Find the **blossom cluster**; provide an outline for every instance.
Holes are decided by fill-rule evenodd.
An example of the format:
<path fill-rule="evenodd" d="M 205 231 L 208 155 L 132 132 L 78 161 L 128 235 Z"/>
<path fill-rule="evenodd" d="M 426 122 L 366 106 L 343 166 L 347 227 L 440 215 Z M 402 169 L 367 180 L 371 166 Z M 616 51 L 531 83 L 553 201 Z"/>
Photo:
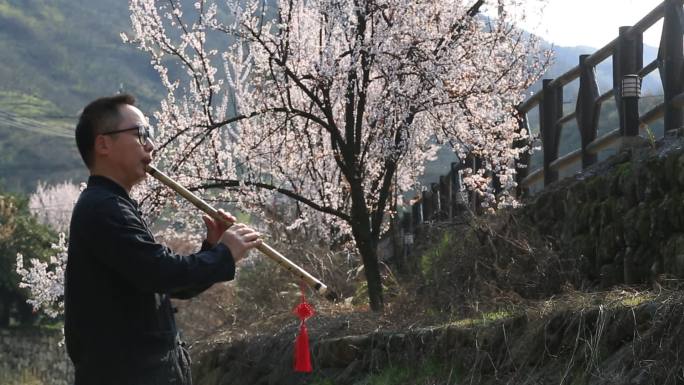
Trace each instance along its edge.
<path fill-rule="evenodd" d="M 67 257 L 67 247 L 66 238 L 64 234 L 60 232 L 58 244 L 51 244 L 55 254 L 49 258 L 49 262 L 43 262 L 33 257 L 30 261 L 31 267 L 24 267 L 24 259 L 22 254 L 17 254 L 16 265 L 16 271 L 22 279 L 18 287 L 30 289 L 30 298 L 27 302 L 32 305 L 35 311 L 41 310 L 51 317 L 57 317 L 63 313 L 64 309 L 64 304 L 63 300 L 64 292 L 64 275 L 66 267 Z"/>
<path fill-rule="evenodd" d="M 69 225 L 73 206 L 79 195 L 83 187 L 69 182 L 64 182 L 54 185 L 48 185 L 39 181 L 35 192 L 29 197 L 29 209 L 31 213 L 39 222 L 48 226 L 58 232 L 67 232 Z"/>

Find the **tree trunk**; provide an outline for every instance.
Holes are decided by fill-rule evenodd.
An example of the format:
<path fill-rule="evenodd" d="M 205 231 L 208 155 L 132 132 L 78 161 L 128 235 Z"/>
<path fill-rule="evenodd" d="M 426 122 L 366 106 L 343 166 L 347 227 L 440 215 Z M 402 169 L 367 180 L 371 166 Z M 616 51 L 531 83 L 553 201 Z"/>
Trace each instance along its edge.
<path fill-rule="evenodd" d="M 370 219 L 362 194 L 355 193 L 352 187 L 352 205 L 351 220 L 352 232 L 358 249 L 361 255 L 368 288 L 369 302 L 371 310 L 376 311 L 382 311 L 383 305 L 382 285 L 377 255 L 377 241 L 372 234 Z M 364 191 L 360 187 L 357 191 Z"/>
<path fill-rule="evenodd" d="M 382 311 L 384 305 L 383 298 L 381 277 L 377 257 L 376 246 L 377 242 L 371 242 L 371 244 L 360 244 L 358 239 L 357 241 L 358 247 L 362 258 L 366 280 L 367 282 L 370 308 L 374 311 Z"/>

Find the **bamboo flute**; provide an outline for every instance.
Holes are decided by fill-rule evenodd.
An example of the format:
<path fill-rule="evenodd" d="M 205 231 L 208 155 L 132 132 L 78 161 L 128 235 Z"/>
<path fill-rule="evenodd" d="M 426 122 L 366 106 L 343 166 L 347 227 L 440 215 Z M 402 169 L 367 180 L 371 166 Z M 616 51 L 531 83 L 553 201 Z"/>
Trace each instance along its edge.
<path fill-rule="evenodd" d="M 272 259 L 281 266 L 302 280 L 318 293 L 327 299 L 333 301 L 337 298 L 335 293 L 319 280 L 309 273 L 266 244 L 263 243 L 256 248 L 261 252 Z M 148 164 L 146 171 L 162 183 L 169 187 L 200 209 L 215 219 L 223 222 L 230 226 L 233 224 L 221 216 L 216 209 L 159 170 Z"/>

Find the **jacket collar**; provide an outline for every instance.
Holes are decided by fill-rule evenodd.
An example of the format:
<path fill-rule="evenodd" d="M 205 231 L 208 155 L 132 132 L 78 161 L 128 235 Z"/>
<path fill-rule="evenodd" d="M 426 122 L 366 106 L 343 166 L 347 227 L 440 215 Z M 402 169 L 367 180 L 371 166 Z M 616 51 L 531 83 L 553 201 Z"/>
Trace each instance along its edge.
<path fill-rule="evenodd" d="M 88 180 L 88 188 L 102 188 L 126 199 L 136 204 L 137 206 L 137 202 L 131 198 L 125 189 L 120 185 L 111 179 L 107 177 L 99 175 L 91 175 Z"/>

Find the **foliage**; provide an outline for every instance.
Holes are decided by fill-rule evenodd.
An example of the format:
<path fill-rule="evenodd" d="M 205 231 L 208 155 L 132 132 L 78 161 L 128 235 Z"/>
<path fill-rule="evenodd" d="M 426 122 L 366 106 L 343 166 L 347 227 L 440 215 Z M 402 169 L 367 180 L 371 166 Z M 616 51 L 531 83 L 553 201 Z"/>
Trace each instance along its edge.
<path fill-rule="evenodd" d="M 453 239 L 453 234 L 448 232 L 444 232 L 441 239 L 438 242 L 432 249 L 427 250 L 424 254 L 420 256 L 419 262 L 422 275 L 426 280 L 431 281 L 433 274 L 437 273 L 437 269 L 435 265 L 439 263 L 439 259 L 443 258 L 443 256 L 453 250 L 454 245 L 451 243 L 459 241 Z"/>
<path fill-rule="evenodd" d="M 9 327 L 10 316 L 14 314 L 18 321 L 24 323 L 32 322 L 35 317 L 31 313 L 31 309 L 26 303 L 28 296 L 25 290 L 19 288 L 20 278 L 15 269 L 15 263 L 18 252 L 29 258 L 43 262 L 47 261 L 51 251 L 51 244 L 56 238 L 53 232 L 47 227 L 39 223 L 29 212 L 27 199 L 16 195 L 1 194 L 0 199 L 0 326 Z"/>
<path fill-rule="evenodd" d="M 651 148 L 654 149 L 656 148 L 656 138 L 654 132 L 650 127 L 651 126 L 646 125 L 645 127 L 646 133 L 646 137 Z"/>
<path fill-rule="evenodd" d="M 382 308 L 380 275 L 375 249 L 380 235 L 386 230 L 387 216 L 393 213 L 392 195 L 412 188 L 425 163 L 434 156 L 439 144 L 449 143 L 461 158 L 471 154 L 481 159 L 488 173 L 466 170 L 465 183 L 485 196 L 484 202 L 491 207 L 512 202 L 507 193 L 514 185 L 515 161 L 526 148 L 513 148 L 513 142 L 527 136 L 519 130 L 514 111 L 524 92 L 542 73 L 547 56 L 515 26 L 518 0 L 498 1 L 498 18 L 480 17 L 484 2 L 438 1 L 295 1 L 271 3 L 255 0 L 228 3 L 223 10 L 214 1 L 198 1 L 192 9 L 175 0 L 164 3 L 136 0 L 131 2 L 133 35 L 122 35 L 124 41 L 132 41 L 149 54 L 168 93 L 155 115 L 161 135 L 158 151 L 162 164 L 171 166 L 170 175 L 197 190 L 225 188 L 216 198 L 237 202 L 256 212 L 275 201 L 276 192 L 294 200 L 298 210 L 290 228 L 306 225 L 333 239 L 351 238 L 362 257 L 372 309 Z M 153 187 L 142 193 L 154 212 L 169 194 Z M 495 173 L 505 193 L 494 196 L 491 179 Z"/>

